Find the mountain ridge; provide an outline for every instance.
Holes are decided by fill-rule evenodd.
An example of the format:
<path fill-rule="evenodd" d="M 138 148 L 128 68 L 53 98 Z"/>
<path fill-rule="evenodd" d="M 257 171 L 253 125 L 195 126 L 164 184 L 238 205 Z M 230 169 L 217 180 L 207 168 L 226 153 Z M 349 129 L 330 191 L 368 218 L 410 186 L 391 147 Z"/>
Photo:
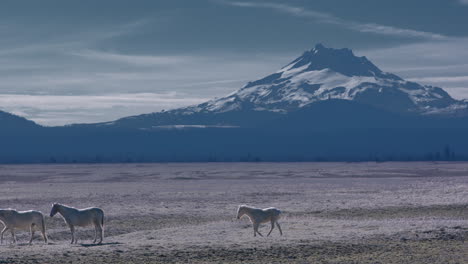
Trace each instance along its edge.
<path fill-rule="evenodd" d="M 2 127 L 1 132 L 5 132 L 6 131 L 8 132 L 20 129 L 24 130 L 41 128 L 42 126 L 39 125 L 32 121 L 20 116 L 0 110 L 0 123 Z"/>

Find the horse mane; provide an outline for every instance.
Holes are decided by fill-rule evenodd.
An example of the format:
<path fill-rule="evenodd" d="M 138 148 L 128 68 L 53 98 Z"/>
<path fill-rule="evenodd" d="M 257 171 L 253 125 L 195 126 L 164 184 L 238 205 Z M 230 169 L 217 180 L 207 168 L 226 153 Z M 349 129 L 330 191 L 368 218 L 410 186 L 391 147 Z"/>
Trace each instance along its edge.
<path fill-rule="evenodd" d="M 76 209 L 77 209 L 77 208 L 67 205 L 59 203 L 54 203 L 54 205 L 57 205 L 69 208 Z"/>
<path fill-rule="evenodd" d="M 14 212 L 18 212 L 16 209 L 8 208 L 4 209 L 0 209 L 0 211 L 3 211 L 3 214 L 8 215 L 14 214 Z"/>

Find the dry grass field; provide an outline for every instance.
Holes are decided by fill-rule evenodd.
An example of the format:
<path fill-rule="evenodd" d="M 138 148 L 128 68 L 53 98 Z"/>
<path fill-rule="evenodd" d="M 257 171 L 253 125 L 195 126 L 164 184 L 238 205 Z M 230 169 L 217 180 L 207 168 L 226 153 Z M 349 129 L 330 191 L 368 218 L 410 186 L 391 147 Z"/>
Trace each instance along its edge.
<path fill-rule="evenodd" d="M 11 244 L 11 235 L 6 233 L 6 244 L 0 245 L 0 263 L 268 263 L 468 263 L 468 163 L 212 163 L 37 165 L 0 165 L 0 208 L 33 209 L 42 211 L 46 216 L 50 245 L 44 245 L 38 233 L 32 246 L 27 245 L 29 232 L 17 231 L 18 245 Z M 91 245 L 94 233 L 91 228 L 78 228 L 78 245 L 70 245 L 71 235 L 63 220 L 58 215 L 53 218 L 48 217 L 53 201 L 79 207 L 99 206 L 106 212 L 104 244 Z M 277 207 L 283 211 L 282 220 L 283 236 L 275 229 L 270 237 L 253 237 L 252 227 L 247 218 L 235 219 L 238 204 L 247 204 L 258 207 Z M 259 231 L 265 234 L 269 231 L 269 224 L 264 224 Z"/>

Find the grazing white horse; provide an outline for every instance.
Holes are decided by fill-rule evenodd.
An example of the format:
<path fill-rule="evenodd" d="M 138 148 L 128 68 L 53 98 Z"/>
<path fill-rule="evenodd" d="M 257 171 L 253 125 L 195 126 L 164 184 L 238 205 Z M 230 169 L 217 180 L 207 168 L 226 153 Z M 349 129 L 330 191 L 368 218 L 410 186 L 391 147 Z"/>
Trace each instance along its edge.
<path fill-rule="evenodd" d="M 1 242 L 3 245 L 3 241 L 4 233 L 8 230 L 10 230 L 14 243 L 17 242 L 15 233 L 15 229 L 30 230 L 31 236 L 29 243 L 31 245 L 34 236 L 35 228 L 39 228 L 46 244 L 48 241 L 46 233 L 44 217 L 42 213 L 38 211 L 17 211 L 13 209 L 0 209 L 0 220 L 5 226 L 1 233 Z"/>
<path fill-rule="evenodd" d="M 62 216 L 69 227 L 71 231 L 72 237 L 71 244 L 77 243 L 77 239 L 75 239 L 75 226 L 79 226 L 82 227 L 87 226 L 94 225 L 95 231 L 95 237 L 93 243 L 96 243 L 98 232 L 100 238 L 98 244 L 101 244 L 103 239 L 104 225 L 104 213 L 102 209 L 98 208 L 92 208 L 78 209 L 71 207 L 66 206 L 58 203 L 54 203 L 50 213 L 50 217 L 53 217 L 57 212 Z"/>
<path fill-rule="evenodd" d="M 269 236 L 274 228 L 275 223 L 278 228 L 281 235 L 282 235 L 282 231 L 278 221 L 280 217 L 281 211 L 277 209 L 272 207 L 263 209 L 256 208 L 245 205 L 240 205 L 238 209 L 237 215 L 237 219 L 240 219 L 242 216 L 247 215 L 251 221 L 253 225 L 254 233 L 254 238 L 258 232 L 259 236 L 263 236 L 258 230 L 260 224 L 262 223 L 271 222 L 271 228 L 267 236 Z"/>

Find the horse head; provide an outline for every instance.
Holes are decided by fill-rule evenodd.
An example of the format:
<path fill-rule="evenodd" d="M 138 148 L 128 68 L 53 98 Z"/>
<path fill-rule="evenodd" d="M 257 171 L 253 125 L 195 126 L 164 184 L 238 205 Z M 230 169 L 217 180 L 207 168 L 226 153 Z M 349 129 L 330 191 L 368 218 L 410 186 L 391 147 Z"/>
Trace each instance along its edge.
<path fill-rule="evenodd" d="M 244 211 L 244 210 L 246 206 L 244 205 L 240 205 L 238 208 L 237 215 L 237 219 L 239 219 L 245 214 Z"/>
<path fill-rule="evenodd" d="M 58 203 L 54 203 L 52 206 L 51 212 L 50 213 L 50 217 L 53 217 L 58 211 L 59 205 Z"/>

